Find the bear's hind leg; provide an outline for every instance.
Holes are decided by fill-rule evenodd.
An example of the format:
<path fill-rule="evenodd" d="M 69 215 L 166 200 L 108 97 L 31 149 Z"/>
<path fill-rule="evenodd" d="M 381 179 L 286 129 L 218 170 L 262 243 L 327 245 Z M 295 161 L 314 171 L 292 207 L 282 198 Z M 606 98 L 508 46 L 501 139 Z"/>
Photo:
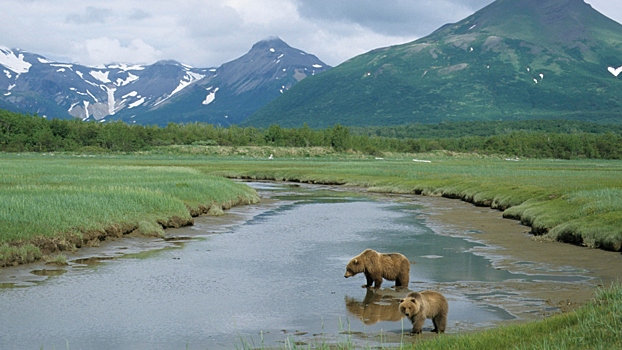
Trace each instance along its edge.
<path fill-rule="evenodd" d="M 446 328 L 446 316 L 442 315 L 437 315 L 437 316 L 433 318 L 434 329 L 432 332 L 440 333 L 444 333 Z"/>

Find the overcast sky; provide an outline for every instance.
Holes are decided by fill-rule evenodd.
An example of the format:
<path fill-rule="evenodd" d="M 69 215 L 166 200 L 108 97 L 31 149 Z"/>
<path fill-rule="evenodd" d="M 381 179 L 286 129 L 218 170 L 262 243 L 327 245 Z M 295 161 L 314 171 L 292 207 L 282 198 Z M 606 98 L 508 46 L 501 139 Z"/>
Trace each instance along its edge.
<path fill-rule="evenodd" d="M 491 0 L 232 0 L 0 0 L 0 46 L 23 49 L 58 61 L 94 65 L 114 63 L 151 63 L 163 59 L 172 59 L 197 67 L 215 67 L 244 55 L 257 41 L 277 35 L 291 46 L 316 55 L 327 64 L 335 66 L 350 58 L 376 48 L 405 43 L 427 35 L 445 23 L 457 22 L 492 2 Z M 619 0 L 585 0 L 593 7 L 614 20 L 622 23 L 622 6 Z"/>

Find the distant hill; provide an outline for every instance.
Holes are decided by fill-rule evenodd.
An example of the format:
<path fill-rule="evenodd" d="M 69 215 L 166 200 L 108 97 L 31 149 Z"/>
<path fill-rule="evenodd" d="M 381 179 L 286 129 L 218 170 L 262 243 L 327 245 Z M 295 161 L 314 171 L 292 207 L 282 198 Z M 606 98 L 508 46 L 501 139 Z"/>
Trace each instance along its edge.
<path fill-rule="evenodd" d="M 101 121 L 122 120 L 131 123 L 164 125 L 170 122 L 206 122 L 222 125 L 228 125 L 242 121 L 262 106 L 283 93 L 303 79 L 331 68 L 315 56 L 291 47 L 278 38 L 269 38 L 255 44 L 248 53 L 219 67 L 205 68 L 194 68 L 175 61 L 165 60 L 149 65 L 136 65 L 114 64 L 98 67 L 90 67 L 77 64 L 54 62 L 40 55 L 17 49 L 11 49 L 0 46 L 0 108 L 20 113 L 37 114 L 51 118 L 93 120 Z"/>
<path fill-rule="evenodd" d="M 498 0 L 460 22 L 445 25 L 430 35 L 414 42 L 375 50 L 356 57 L 321 75 L 305 80 L 246 119 L 243 125 L 266 126 L 272 124 L 293 127 L 306 123 L 312 127 L 327 127 L 335 124 L 359 126 L 386 125 L 400 125 L 412 123 L 438 123 L 444 121 L 554 119 L 563 119 L 609 123 L 622 123 L 622 25 L 606 17 L 581 0 Z"/>

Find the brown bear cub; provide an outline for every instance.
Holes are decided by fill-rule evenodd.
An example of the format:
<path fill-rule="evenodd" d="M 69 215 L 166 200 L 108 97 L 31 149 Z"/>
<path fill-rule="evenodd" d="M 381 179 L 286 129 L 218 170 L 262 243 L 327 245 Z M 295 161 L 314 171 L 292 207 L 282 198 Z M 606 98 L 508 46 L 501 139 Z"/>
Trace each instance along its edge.
<path fill-rule="evenodd" d="M 448 304 L 445 297 L 441 294 L 435 291 L 424 291 L 420 292 L 410 292 L 405 299 L 401 300 L 399 307 L 400 312 L 409 318 L 412 323 L 412 333 L 420 335 L 426 318 L 432 319 L 434 326 L 432 332 L 441 333 L 445 333 L 448 310 Z"/>
<path fill-rule="evenodd" d="M 375 289 L 380 288 L 383 278 L 391 281 L 395 281 L 395 288 L 408 288 L 410 269 L 410 262 L 405 256 L 399 253 L 386 253 L 388 254 L 379 253 L 371 249 L 366 249 L 362 253 L 350 260 L 346 268 L 345 278 L 351 277 L 361 272 L 365 274 L 367 283 L 361 287 L 371 287 L 373 282 Z"/>

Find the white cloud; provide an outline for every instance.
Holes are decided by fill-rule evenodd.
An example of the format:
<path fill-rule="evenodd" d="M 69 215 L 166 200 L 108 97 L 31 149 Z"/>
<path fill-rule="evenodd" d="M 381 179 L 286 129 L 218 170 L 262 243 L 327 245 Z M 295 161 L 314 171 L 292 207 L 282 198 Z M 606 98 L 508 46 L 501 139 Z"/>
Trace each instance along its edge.
<path fill-rule="evenodd" d="M 336 65 L 354 56 L 376 48 L 408 42 L 430 33 L 443 24 L 458 21 L 493 0 L 389 0 L 381 2 L 373 0 L 154 0 L 145 1 L 133 0 L 3 0 L 0 4 L 0 45 L 25 49 L 53 59 L 92 65 L 108 64 L 114 62 L 137 63 L 149 63 L 159 59 L 172 59 L 197 67 L 214 67 L 243 55 L 256 42 L 270 36 L 278 36 L 292 46 L 316 55 L 328 64 Z M 617 0 L 585 0 L 614 20 L 622 21 L 622 8 Z"/>
<path fill-rule="evenodd" d="M 76 43 L 72 48 L 70 55 L 82 64 L 89 65 L 100 65 L 104 63 L 143 63 L 150 64 L 158 60 L 163 58 L 162 53 L 150 45 L 139 39 L 135 39 L 126 45 L 121 44 L 119 40 L 106 37 L 88 39 L 81 43 Z"/>

